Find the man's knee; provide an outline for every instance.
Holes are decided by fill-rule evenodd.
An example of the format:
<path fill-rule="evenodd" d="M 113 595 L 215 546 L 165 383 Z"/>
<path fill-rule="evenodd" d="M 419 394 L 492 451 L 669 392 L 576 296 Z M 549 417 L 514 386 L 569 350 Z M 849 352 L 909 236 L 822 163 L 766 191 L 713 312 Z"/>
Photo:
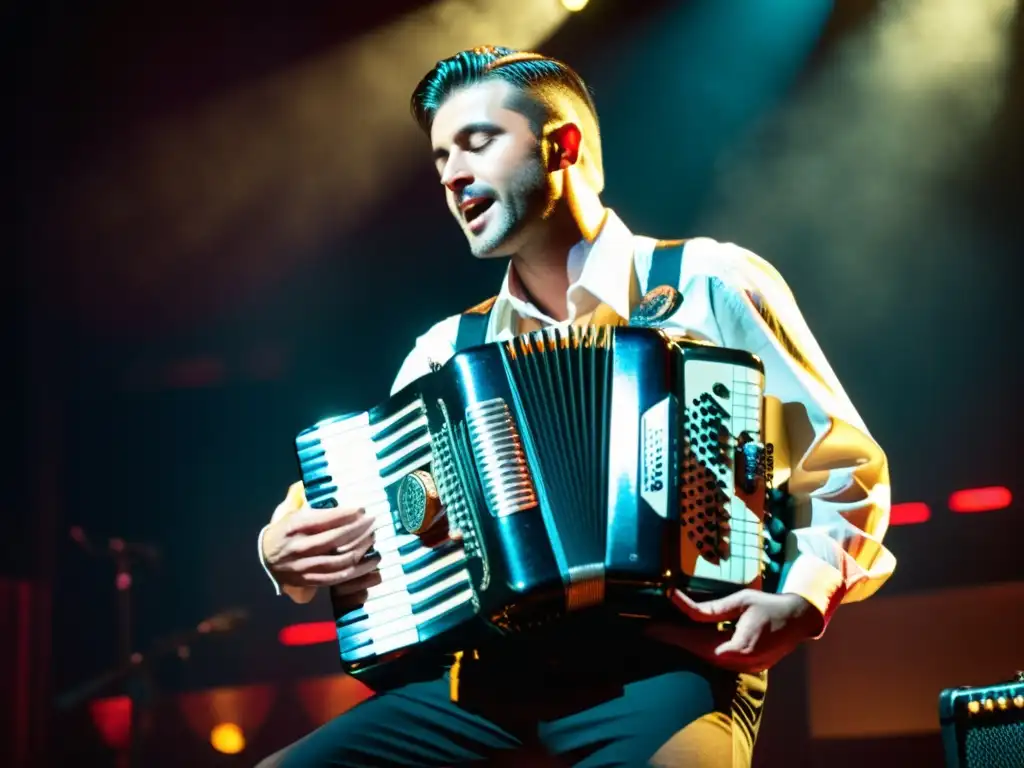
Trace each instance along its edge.
<path fill-rule="evenodd" d="M 280 768 L 283 764 L 287 748 L 285 748 L 265 758 L 256 765 L 255 768 Z"/>
<path fill-rule="evenodd" d="M 751 765 L 753 745 L 744 731 L 726 713 L 712 712 L 692 722 L 674 735 L 662 745 L 647 764 L 656 768 L 731 768 Z"/>

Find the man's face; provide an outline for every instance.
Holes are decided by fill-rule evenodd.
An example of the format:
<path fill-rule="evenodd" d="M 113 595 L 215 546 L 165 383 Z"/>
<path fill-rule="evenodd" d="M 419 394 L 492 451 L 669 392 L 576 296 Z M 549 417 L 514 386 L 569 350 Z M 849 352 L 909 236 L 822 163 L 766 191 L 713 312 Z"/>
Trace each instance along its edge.
<path fill-rule="evenodd" d="M 455 92 L 442 105 L 436 114 L 431 131 L 436 167 L 444 187 L 449 208 L 466 235 L 473 255 L 481 258 L 511 255 L 527 235 L 530 225 L 544 214 L 552 195 L 540 143 L 526 116 L 505 106 L 514 94 L 514 86 L 503 81 L 495 80 L 473 85 Z"/>

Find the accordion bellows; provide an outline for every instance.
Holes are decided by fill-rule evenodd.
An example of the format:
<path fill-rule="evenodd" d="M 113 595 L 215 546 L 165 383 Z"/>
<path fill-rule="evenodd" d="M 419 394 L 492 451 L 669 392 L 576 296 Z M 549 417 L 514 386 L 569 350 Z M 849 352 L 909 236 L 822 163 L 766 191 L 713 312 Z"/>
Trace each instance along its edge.
<path fill-rule="evenodd" d="M 295 445 L 307 498 L 311 506 L 360 506 L 376 519 L 377 583 L 358 596 L 332 595 L 343 668 L 354 675 L 408 655 L 454 652 L 479 637 L 525 631 L 577 611 L 600 610 L 643 619 L 667 610 L 666 592 L 673 587 L 704 595 L 724 594 L 745 587 L 762 588 L 773 549 L 765 513 L 766 481 L 763 368 L 756 355 L 673 338 L 655 329 L 614 326 L 545 329 L 460 352 L 444 365 L 367 411 L 326 419 L 299 434 Z"/>

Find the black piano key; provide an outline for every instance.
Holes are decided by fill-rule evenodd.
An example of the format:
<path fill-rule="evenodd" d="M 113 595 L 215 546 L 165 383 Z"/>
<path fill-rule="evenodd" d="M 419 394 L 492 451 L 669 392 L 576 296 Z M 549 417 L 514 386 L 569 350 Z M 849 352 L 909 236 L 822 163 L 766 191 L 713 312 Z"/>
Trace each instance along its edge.
<path fill-rule="evenodd" d="M 402 569 L 407 574 L 411 574 L 433 563 L 461 547 L 460 542 L 449 540 L 444 543 L 435 547 L 428 548 L 418 557 L 403 564 Z"/>
<path fill-rule="evenodd" d="M 373 642 L 371 635 L 371 629 L 367 627 L 366 631 L 354 633 L 351 633 L 343 637 L 339 632 L 339 645 L 342 656 L 356 650 L 369 647 Z"/>
<path fill-rule="evenodd" d="M 425 417 L 420 407 L 412 410 L 404 416 L 376 432 L 372 436 L 373 442 L 379 442 L 395 434 L 416 421 Z M 417 434 L 420 430 L 413 430 L 411 434 Z M 424 432 L 426 428 L 424 425 Z"/>
<path fill-rule="evenodd" d="M 313 458 L 311 459 L 303 459 L 301 463 L 303 474 L 311 474 L 325 470 L 328 466 L 327 460 L 323 458 Z"/>
<path fill-rule="evenodd" d="M 306 492 L 306 499 L 310 506 L 316 507 L 319 504 L 324 507 L 324 502 L 331 502 L 326 506 L 336 506 L 336 501 L 330 498 L 334 494 L 338 491 L 337 485 L 326 485 L 316 489 L 308 489 Z"/>
<path fill-rule="evenodd" d="M 412 554 L 424 546 L 418 537 L 413 540 L 405 544 L 399 546 L 397 551 L 402 556 L 407 556 Z"/>
<path fill-rule="evenodd" d="M 410 429 L 403 435 L 390 441 L 385 440 L 382 444 L 378 439 L 374 441 L 375 446 L 379 449 L 376 453 L 377 459 L 383 462 L 403 451 L 412 443 L 423 438 L 428 432 L 425 423 L 422 427 Z"/>
<path fill-rule="evenodd" d="M 368 620 L 371 614 L 363 608 L 351 612 L 337 622 L 339 642 L 343 648 L 357 646 L 362 642 L 361 638 L 372 629 Z M 409 609 L 413 615 L 426 612 L 463 591 L 470 589 L 469 581 L 462 581 L 440 591 L 436 594 L 412 604 Z M 394 603 L 388 608 L 380 610 L 377 614 L 382 614 L 400 607 L 403 603 Z M 402 620 L 406 616 L 396 616 L 388 622 Z M 379 631 L 388 625 L 384 624 L 375 627 Z"/>
<path fill-rule="evenodd" d="M 309 449 L 298 453 L 301 467 L 305 470 L 326 466 L 327 462 L 327 451 L 321 448 L 316 449 Z"/>
<path fill-rule="evenodd" d="M 437 584 L 454 574 L 459 572 L 465 570 L 466 566 L 464 559 L 452 563 L 442 568 L 427 576 L 409 584 L 406 590 L 411 594 L 417 593 Z"/>
<path fill-rule="evenodd" d="M 467 591 L 471 589 L 469 581 L 463 581 L 452 585 L 438 592 L 434 595 L 430 597 L 413 604 L 412 608 L 413 614 L 424 613 L 463 591 Z"/>
<path fill-rule="evenodd" d="M 335 621 L 340 631 L 344 628 L 355 624 L 369 617 L 369 612 L 363 607 L 347 612 Z"/>
<path fill-rule="evenodd" d="M 343 651 L 341 654 L 343 661 L 350 663 L 361 661 L 376 655 L 372 642 L 367 642 L 365 645 L 347 652 Z"/>
<path fill-rule="evenodd" d="M 301 434 L 296 440 L 296 450 L 300 455 L 312 449 L 314 450 L 320 448 L 321 444 L 321 437 L 319 428 L 313 428 Z"/>
<path fill-rule="evenodd" d="M 475 612 L 471 601 L 466 601 L 457 608 L 449 612 L 444 613 L 416 628 L 418 637 L 421 642 L 425 641 L 474 618 Z"/>
<path fill-rule="evenodd" d="M 310 471 L 308 470 L 303 472 L 302 477 L 303 484 L 307 491 L 311 490 L 315 486 L 330 482 L 334 479 L 326 467 Z"/>
<path fill-rule="evenodd" d="M 446 631 L 474 618 L 475 614 L 471 601 L 467 601 L 454 610 L 436 617 L 416 628 L 418 638 L 421 643 L 441 634 Z M 366 659 L 376 655 L 373 642 L 369 639 L 363 642 L 355 644 L 350 648 L 341 650 L 342 659 L 349 663 Z"/>
<path fill-rule="evenodd" d="M 380 477 L 387 477 L 397 473 L 404 468 L 415 468 L 425 463 L 430 458 L 431 452 L 431 446 L 426 444 L 419 449 L 409 454 L 385 467 L 381 468 L 380 473 Z"/>

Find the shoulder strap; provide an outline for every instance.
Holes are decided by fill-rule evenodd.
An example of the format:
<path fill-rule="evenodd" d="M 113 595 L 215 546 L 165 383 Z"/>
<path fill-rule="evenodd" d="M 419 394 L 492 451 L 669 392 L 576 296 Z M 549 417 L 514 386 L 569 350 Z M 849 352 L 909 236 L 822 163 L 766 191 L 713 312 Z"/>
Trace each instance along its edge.
<path fill-rule="evenodd" d="M 662 240 L 655 245 L 651 258 L 651 263 L 644 289 L 645 294 L 658 286 L 666 285 L 674 289 L 678 287 L 682 268 L 683 255 L 686 239 L 679 240 Z"/>
<path fill-rule="evenodd" d="M 488 324 L 491 310 L 498 296 L 494 296 L 467 310 L 460 315 L 455 345 L 456 353 L 475 346 L 479 346 L 485 343 Z"/>

